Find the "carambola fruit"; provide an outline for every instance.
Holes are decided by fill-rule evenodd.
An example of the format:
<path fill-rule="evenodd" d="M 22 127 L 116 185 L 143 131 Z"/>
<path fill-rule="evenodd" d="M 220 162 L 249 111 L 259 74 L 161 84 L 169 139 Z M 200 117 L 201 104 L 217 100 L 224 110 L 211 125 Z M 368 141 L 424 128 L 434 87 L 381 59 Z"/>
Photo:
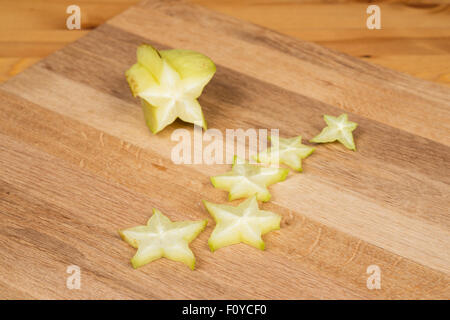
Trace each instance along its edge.
<path fill-rule="evenodd" d="M 189 50 L 165 50 L 159 51 L 146 43 L 137 48 L 137 62 L 125 74 L 133 95 L 141 98 L 146 124 L 153 133 L 159 132 L 178 118 L 186 122 L 194 123 L 206 129 L 207 127 L 200 104 L 197 100 L 206 84 L 210 81 L 216 71 L 216 67 L 211 59 L 197 52 Z"/>
<path fill-rule="evenodd" d="M 262 239 L 261 235 L 280 228 L 281 216 L 269 211 L 259 210 L 256 196 L 252 196 L 236 207 L 203 201 L 206 208 L 217 223 L 208 241 L 209 247 L 213 251 L 229 245 L 236 244 L 242 242 L 262 250 L 265 250 L 265 244 Z"/>
<path fill-rule="evenodd" d="M 357 123 L 349 121 L 347 114 L 341 114 L 339 117 L 335 117 L 328 115 L 324 115 L 324 119 L 327 124 L 327 126 L 316 136 L 309 142 L 320 143 L 324 143 L 333 142 L 337 140 L 341 143 L 347 148 L 355 151 L 356 147 L 354 141 L 352 131 L 356 129 Z"/>
<path fill-rule="evenodd" d="M 171 222 L 169 218 L 156 209 L 153 209 L 153 214 L 146 226 L 139 226 L 119 231 L 119 233 L 122 239 L 138 250 L 131 261 L 133 267 L 137 268 L 157 259 L 164 257 L 175 261 L 179 261 L 184 263 L 192 269 L 195 267 L 195 258 L 189 247 L 189 243 L 196 238 L 199 233 L 206 228 L 207 220 Z"/>
<path fill-rule="evenodd" d="M 302 162 L 301 160 L 309 156 L 316 148 L 308 146 L 302 144 L 302 137 L 300 136 L 290 138 L 285 138 L 271 139 L 271 147 L 261 152 L 255 157 L 258 162 L 269 164 L 275 164 L 282 163 L 287 165 L 297 171 L 302 171 Z"/>
<path fill-rule="evenodd" d="M 238 161 L 236 156 L 232 166 L 232 170 L 223 174 L 211 177 L 211 181 L 214 187 L 227 191 L 229 191 L 229 200 L 231 201 L 237 199 L 249 197 L 253 195 L 256 195 L 257 200 L 266 202 L 270 200 L 271 196 L 267 188 L 269 186 L 273 184 L 284 180 L 290 171 L 285 168 L 265 167 L 249 164 L 244 161 Z"/>

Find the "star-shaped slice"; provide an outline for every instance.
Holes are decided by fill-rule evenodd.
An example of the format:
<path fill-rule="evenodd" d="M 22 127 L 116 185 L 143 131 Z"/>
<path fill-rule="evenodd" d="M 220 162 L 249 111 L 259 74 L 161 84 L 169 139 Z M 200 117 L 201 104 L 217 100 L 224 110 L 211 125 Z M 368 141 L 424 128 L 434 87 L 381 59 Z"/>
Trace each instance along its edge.
<path fill-rule="evenodd" d="M 216 225 L 208 241 L 211 252 L 223 247 L 242 242 L 262 250 L 266 248 L 261 236 L 271 231 L 280 229 L 281 216 L 269 211 L 259 210 L 256 196 L 252 196 L 236 207 L 203 201 L 206 208 L 215 220 Z"/>
<path fill-rule="evenodd" d="M 158 51 L 151 46 L 143 44 L 137 48 L 137 61 L 125 74 L 133 95 L 141 98 L 147 125 L 153 133 L 159 132 L 178 118 L 186 122 L 194 123 L 206 129 L 206 124 L 201 107 L 197 99 L 201 94 L 204 87 L 214 75 L 216 68 L 213 62 L 207 57 L 199 53 L 188 50 L 166 50 Z"/>
<path fill-rule="evenodd" d="M 286 138 L 270 139 L 272 146 L 258 154 L 256 158 L 257 161 L 268 164 L 276 164 L 281 163 L 285 164 L 298 171 L 302 171 L 302 162 L 301 160 L 309 156 L 315 149 L 314 147 L 310 147 L 302 144 L 302 137 L 300 136 L 290 138 Z"/>
<path fill-rule="evenodd" d="M 323 129 L 317 136 L 310 140 L 310 142 L 320 143 L 324 143 L 336 141 L 336 140 L 343 144 L 347 148 L 355 151 L 356 149 L 352 133 L 352 131 L 356 129 L 357 123 L 349 121 L 347 114 L 341 114 L 340 116 L 336 117 L 324 115 L 324 119 L 328 126 Z"/>
<path fill-rule="evenodd" d="M 224 190 L 229 192 L 229 201 L 237 199 L 249 197 L 253 195 L 256 195 L 257 200 L 266 202 L 270 200 L 271 196 L 267 188 L 269 186 L 273 184 L 284 180 L 290 171 L 285 168 L 265 167 L 249 164 L 246 162 L 235 157 L 234 162 L 232 166 L 232 170 L 224 174 L 211 177 L 211 181 L 214 187 Z"/>
<path fill-rule="evenodd" d="M 171 222 L 169 218 L 156 209 L 153 209 L 153 214 L 146 226 L 139 226 L 119 231 L 119 233 L 122 239 L 138 250 L 131 261 L 133 267 L 137 268 L 157 259 L 164 257 L 176 261 L 183 262 L 193 270 L 195 266 L 195 258 L 189 247 L 189 244 L 206 226 L 208 220 Z"/>

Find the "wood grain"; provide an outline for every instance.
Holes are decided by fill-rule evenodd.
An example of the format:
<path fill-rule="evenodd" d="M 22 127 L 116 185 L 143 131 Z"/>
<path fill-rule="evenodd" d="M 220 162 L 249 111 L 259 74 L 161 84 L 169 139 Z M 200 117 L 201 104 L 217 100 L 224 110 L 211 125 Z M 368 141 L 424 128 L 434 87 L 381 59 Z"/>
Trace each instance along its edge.
<path fill-rule="evenodd" d="M 188 0 L 220 12 L 273 29 L 300 39 L 314 42 L 389 68 L 407 73 L 414 76 L 447 85 L 450 83 L 450 50 L 448 46 L 450 34 L 449 0 L 422 0 L 376 1 L 382 11 L 382 30 L 367 30 L 365 23 L 365 11 L 371 0 L 338 0 L 334 1 L 322 0 L 219 0 Z M 0 15 L 0 81 L 3 81 L 23 70 L 31 64 L 80 37 L 137 2 L 138 0 L 82 0 L 76 1 L 82 11 L 82 30 L 67 30 L 65 24 L 67 6 L 74 3 L 69 0 L 3 0 Z"/>
<path fill-rule="evenodd" d="M 0 86 L 0 168 L 0 296 L 4 298 L 107 298 L 144 298 L 151 299 L 196 298 L 350 299 L 449 298 L 450 246 L 449 187 L 450 157 L 449 134 L 450 89 L 359 61 L 345 55 L 187 4 L 150 1 L 129 10 Z M 159 48 L 182 47 L 200 51 L 211 56 L 218 66 L 218 71 L 200 99 L 210 127 L 223 131 L 227 128 L 279 128 L 282 136 L 302 134 L 307 141 L 322 128 L 322 113 L 338 114 L 344 111 L 360 125 L 355 134 L 358 152 L 349 152 L 339 144 L 322 145 L 304 164 L 304 174 L 291 173 L 286 181 L 270 188 L 274 199 L 262 207 L 283 215 L 282 229 L 264 236 L 268 248 L 263 252 L 244 245 L 231 246 L 212 253 L 207 249 L 207 239 L 213 227 L 213 221 L 191 246 L 197 258 L 197 269 L 193 272 L 177 263 L 162 259 L 135 271 L 128 264 L 134 250 L 120 239 L 115 230 L 144 223 L 155 206 L 173 219 L 197 219 L 209 217 L 200 200 L 225 203 L 227 194 L 210 186 L 208 177 L 226 170 L 228 165 L 174 165 L 169 156 L 175 143 L 169 139 L 174 129 L 192 127 L 178 121 L 157 135 L 151 135 L 145 126 L 139 105 L 129 92 L 123 74 L 135 58 L 135 47 L 142 42 L 149 42 Z M 65 286 L 66 268 L 74 263 L 82 269 L 82 290 L 68 290 Z M 382 269 L 382 290 L 368 290 L 366 268 L 374 263 Z"/>

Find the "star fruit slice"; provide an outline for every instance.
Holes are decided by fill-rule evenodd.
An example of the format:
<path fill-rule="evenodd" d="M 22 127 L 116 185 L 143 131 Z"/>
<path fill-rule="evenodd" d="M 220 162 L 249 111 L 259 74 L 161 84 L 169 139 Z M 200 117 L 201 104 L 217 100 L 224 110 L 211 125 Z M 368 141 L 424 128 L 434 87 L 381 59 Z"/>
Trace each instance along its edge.
<path fill-rule="evenodd" d="M 189 243 L 196 238 L 199 233 L 206 228 L 207 220 L 193 221 L 185 221 L 173 222 L 158 210 L 153 208 L 153 214 L 145 226 L 139 226 L 119 231 L 119 233 L 123 240 L 138 250 L 131 260 L 132 267 L 137 268 L 155 260 L 164 257 L 176 261 L 183 262 L 193 270 L 195 266 L 195 258 L 189 247 Z"/>
<path fill-rule="evenodd" d="M 269 164 L 275 164 L 282 163 L 287 165 L 297 171 L 302 172 L 302 160 L 311 155 L 315 148 L 302 144 L 302 136 L 296 136 L 298 137 L 272 139 L 270 138 L 272 146 L 265 150 L 260 153 L 255 157 L 258 162 Z"/>
<path fill-rule="evenodd" d="M 200 104 L 197 100 L 206 84 L 210 81 L 216 71 L 216 67 L 211 59 L 197 52 L 189 50 L 165 50 L 159 51 L 146 43 L 137 48 L 137 62 L 125 74 L 133 95 L 141 98 L 146 124 L 153 133 L 157 133 L 179 118 L 183 121 L 196 124 L 206 129 L 207 127 Z"/>
<path fill-rule="evenodd" d="M 338 117 L 334 117 L 329 115 L 324 115 L 324 119 L 327 125 L 317 136 L 310 140 L 310 142 L 320 143 L 324 143 L 333 142 L 337 140 L 341 143 L 347 148 L 356 151 L 356 147 L 354 141 L 352 131 L 356 129 L 358 124 L 354 122 L 348 121 L 348 117 L 347 114 L 342 114 Z"/>
<path fill-rule="evenodd" d="M 285 168 L 265 167 L 249 164 L 242 160 L 238 160 L 236 156 L 232 166 L 232 170 L 223 174 L 211 177 L 211 182 L 215 188 L 221 189 L 229 192 L 229 201 L 237 199 L 249 197 L 253 195 L 256 195 L 257 200 L 265 202 L 270 200 L 271 196 L 267 188 L 269 186 L 280 181 L 284 181 L 289 172 L 289 170 Z"/>
<path fill-rule="evenodd" d="M 280 229 L 281 216 L 269 211 L 259 210 L 256 196 L 252 196 L 236 207 L 203 201 L 204 205 L 215 221 L 216 225 L 208 241 L 211 252 L 223 247 L 243 242 L 262 250 L 265 250 L 265 243 L 260 236 L 271 231 Z"/>

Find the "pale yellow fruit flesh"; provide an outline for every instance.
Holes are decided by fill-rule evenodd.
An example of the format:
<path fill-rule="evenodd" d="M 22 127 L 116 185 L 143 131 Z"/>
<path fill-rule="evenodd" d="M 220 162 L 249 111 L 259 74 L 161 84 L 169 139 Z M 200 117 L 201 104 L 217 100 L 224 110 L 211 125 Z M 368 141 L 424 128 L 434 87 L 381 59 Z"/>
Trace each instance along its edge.
<path fill-rule="evenodd" d="M 137 268 L 155 260 L 163 257 L 186 264 L 189 268 L 194 269 L 195 265 L 195 257 L 189 247 L 189 243 L 196 238 L 201 231 L 206 227 L 207 220 L 195 221 L 185 221 L 173 222 L 159 211 L 154 208 L 154 213 L 145 226 L 139 226 L 119 231 L 120 236 L 125 241 L 135 248 L 137 248 L 137 252 L 131 260 L 132 267 Z"/>
<path fill-rule="evenodd" d="M 216 225 L 208 241 L 211 252 L 226 246 L 241 243 L 245 243 L 261 250 L 265 250 L 265 244 L 261 236 L 269 232 L 280 228 L 281 216 L 269 211 L 259 210 L 256 196 L 252 196 L 237 206 L 232 206 L 212 203 L 207 201 L 203 201 L 204 205 L 215 221 Z"/>

